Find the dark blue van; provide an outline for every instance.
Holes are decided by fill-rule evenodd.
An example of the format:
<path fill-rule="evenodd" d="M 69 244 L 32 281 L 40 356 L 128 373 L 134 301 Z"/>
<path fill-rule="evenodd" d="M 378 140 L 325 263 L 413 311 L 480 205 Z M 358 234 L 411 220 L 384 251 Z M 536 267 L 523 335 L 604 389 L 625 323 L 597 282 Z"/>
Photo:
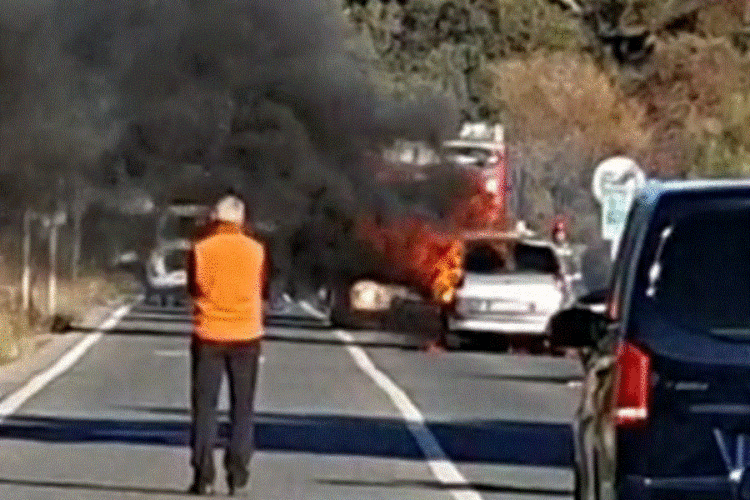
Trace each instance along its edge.
<path fill-rule="evenodd" d="M 750 499 L 750 182 L 736 181 L 650 183 L 633 205 L 607 290 L 583 296 L 574 307 L 557 314 L 551 322 L 551 340 L 556 346 L 580 347 L 585 368 L 582 398 L 574 423 L 576 482 L 576 498 L 633 500 Z"/>

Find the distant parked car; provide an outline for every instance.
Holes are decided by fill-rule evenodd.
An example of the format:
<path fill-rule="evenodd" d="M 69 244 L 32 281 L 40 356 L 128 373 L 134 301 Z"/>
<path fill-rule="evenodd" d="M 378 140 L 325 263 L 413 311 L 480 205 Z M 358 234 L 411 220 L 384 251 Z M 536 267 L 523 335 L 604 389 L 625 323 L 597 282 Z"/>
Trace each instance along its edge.
<path fill-rule="evenodd" d="M 168 242 L 164 242 L 152 251 L 148 260 L 145 273 L 146 297 L 147 302 L 154 301 L 163 306 L 171 305 L 185 297 L 187 288 L 187 275 L 186 264 L 190 246 L 189 242 L 178 240 Z"/>
<path fill-rule="evenodd" d="M 139 258 L 135 252 L 128 252 L 117 258 L 116 266 L 133 274 L 143 287 L 146 302 L 165 306 L 173 304 L 186 297 L 187 289 L 187 256 L 197 229 L 206 222 L 209 211 L 208 207 L 194 204 L 173 204 L 166 208 L 159 219 L 156 230 L 155 244 L 145 259 Z"/>

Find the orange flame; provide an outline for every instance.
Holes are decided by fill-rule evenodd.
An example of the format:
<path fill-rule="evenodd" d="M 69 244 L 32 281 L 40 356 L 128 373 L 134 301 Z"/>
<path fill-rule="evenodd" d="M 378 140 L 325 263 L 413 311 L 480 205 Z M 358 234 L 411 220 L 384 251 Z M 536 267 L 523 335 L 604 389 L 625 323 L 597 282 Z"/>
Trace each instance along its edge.
<path fill-rule="evenodd" d="M 452 304 L 456 289 L 462 278 L 464 247 L 460 234 L 464 231 L 474 229 L 501 229 L 504 222 L 504 211 L 496 196 L 478 188 L 474 195 L 463 203 L 458 203 L 448 221 L 449 231 L 440 230 L 415 216 L 386 223 L 379 222 L 373 217 L 361 220 L 358 227 L 358 234 L 361 239 L 366 241 L 413 285 L 432 301 L 441 305 Z"/>

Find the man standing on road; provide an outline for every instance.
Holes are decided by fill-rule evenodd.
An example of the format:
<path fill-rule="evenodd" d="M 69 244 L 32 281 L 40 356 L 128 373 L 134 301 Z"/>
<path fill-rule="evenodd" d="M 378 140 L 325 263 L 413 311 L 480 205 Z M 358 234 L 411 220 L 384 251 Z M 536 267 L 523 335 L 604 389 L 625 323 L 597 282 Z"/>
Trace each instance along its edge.
<path fill-rule="evenodd" d="M 244 232 L 245 216 L 245 205 L 237 196 L 227 195 L 218 202 L 214 210 L 212 223 L 196 238 L 188 264 L 189 291 L 193 299 L 194 317 L 194 330 L 191 349 L 192 369 L 192 407 L 193 419 L 191 432 L 192 464 L 195 474 L 189 492 L 195 494 L 212 494 L 215 473 L 213 452 L 217 438 L 216 410 L 220 383 L 225 370 L 228 374 L 231 408 L 231 431 L 224 461 L 230 495 L 249 489 L 249 466 L 254 447 L 253 418 L 252 413 L 261 338 L 263 334 L 263 301 L 267 292 L 267 257 L 263 245 Z"/>

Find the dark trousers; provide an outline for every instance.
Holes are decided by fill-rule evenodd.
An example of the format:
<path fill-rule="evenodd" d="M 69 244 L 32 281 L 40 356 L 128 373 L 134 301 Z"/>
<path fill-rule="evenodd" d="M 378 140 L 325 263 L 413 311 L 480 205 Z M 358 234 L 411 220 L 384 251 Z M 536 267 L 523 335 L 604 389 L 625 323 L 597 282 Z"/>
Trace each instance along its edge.
<path fill-rule="evenodd" d="M 212 483 L 215 476 L 213 453 L 217 439 L 217 406 L 219 389 L 224 370 L 228 374 L 231 407 L 230 412 L 231 423 L 229 441 L 224 462 L 230 480 L 236 485 L 241 486 L 248 480 L 250 459 L 254 449 L 253 406 L 260 346 L 260 341 L 244 343 L 222 344 L 203 341 L 194 337 L 192 343 L 192 405 L 193 419 L 191 431 L 192 465 L 195 470 L 195 480 L 204 483 Z"/>

